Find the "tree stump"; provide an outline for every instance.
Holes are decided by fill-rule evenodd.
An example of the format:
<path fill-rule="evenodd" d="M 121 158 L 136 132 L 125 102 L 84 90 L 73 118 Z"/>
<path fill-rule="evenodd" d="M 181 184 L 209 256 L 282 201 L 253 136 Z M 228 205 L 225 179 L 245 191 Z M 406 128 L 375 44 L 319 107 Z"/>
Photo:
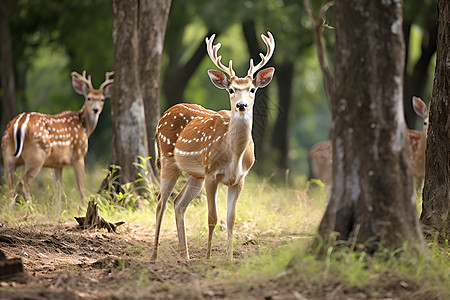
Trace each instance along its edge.
<path fill-rule="evenodd" d="M 24 273 L 24 269 L 23 265 L 22 260 L 21 258 L 17 258 L 7 259 L 4 253 L 0 250 L 0 278 L 13 276 Z"/>
<path fill-rule="evenodd" d="M 79 225 L 79 228 L 84 229 L 99 229 L 104 228 L 108 230 L 108 232 L 116 232 L 116 228 L 126 222 L 121 221 L 117 222 L 110 222 L 105 219 L 99 214 L 99 210 L 97 204 L 93 199 L 88 204 L 88 206 L 85 217 L 75 217 L 75 218 Z"/>

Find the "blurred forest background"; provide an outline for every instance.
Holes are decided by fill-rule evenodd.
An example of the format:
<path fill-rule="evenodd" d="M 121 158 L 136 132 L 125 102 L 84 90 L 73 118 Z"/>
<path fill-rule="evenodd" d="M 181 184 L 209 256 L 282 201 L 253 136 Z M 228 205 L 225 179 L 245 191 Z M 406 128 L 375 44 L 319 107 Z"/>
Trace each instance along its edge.
<path fill-rule="evenodd" d="M 161 77 L 161 112 L 179 101 L 199 104 L 214 110 L 229 109 L 228 95 L 212 85 L 206 73 L 213 66 L 206 54 L 205 36 L 217 33 L 216 41 L 222 43 L 221 54 L 225 63 L 231 58 L 238 76 L 243 76 L 248 68 L 250 56 L 258 61 L 258 52 L 266 52 L 259 34 L 271 31 L 276 39 L 276 51 L 268 66 L 276 67 L 275 80 L 269 87 L 259 91 L 255 106 L 254 127 L 255 152 L 257 161 L 253 169 L 262 175 L 277 174 L 283 176 L 288 168 L 291 174 L 308 174 L 307 152 L 315 143 L 330 138 L 330 110 L 324 89 L 309 19 L 300 0 L 221 1 L 217 0 L 172 0 L 165 40 Z M 113 70 L 113 13 L 111 0 L 32 0 L 1 1 L 2 36 L 10 34 L 12 49 L 12 64 L 15 81 L 15 113 L 26 111 L 36 111 L 53 114 L 63 110 L 78 110 L 83 102 L 83 98 L 74 92 L 71 85 L 70 72 L 86 70 L 91 75 L 95 88 L 103 81 L 105 72 Z M 406 120 L 409 128 L 422 128 L 411 109 L 411 95 L 419 96 L 428 103 L 430 98 L 435 63 L 436 39 L 436 0 L 405 1 L 403 27 L 406 47 L 405 82 L 404 98 Z M 100 165 L 106 166 L 111 160 L 111 120 L 110 105 L 107 101 L 98 126 L 89 142 L 89 150 L 86 160 L 86 169 Z M 334 49 L 333 6 L 325 13 L 329 26 L 324 28 L 323 35 L 327 48 L 328 59 L 332 66 Z M 2 116 L 0 124 L 2 133 L 8 121 Z M 317 11 L 323 1 L 312 1 Z M 3 106 L 7 100 L 0 95 Z"/>

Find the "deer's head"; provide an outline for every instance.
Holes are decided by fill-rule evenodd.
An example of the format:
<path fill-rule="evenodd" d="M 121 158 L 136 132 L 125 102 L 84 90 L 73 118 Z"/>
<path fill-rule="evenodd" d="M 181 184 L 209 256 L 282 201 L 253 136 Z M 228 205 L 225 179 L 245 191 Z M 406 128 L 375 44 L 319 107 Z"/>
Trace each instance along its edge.
<path fill-rule="evenodd" d="M 258 88 L 262 88 L 268 85 L 272 79 L 275 69 L 272 67 L 264 69 L 258 72 L 254 78 L 254 74 L 266 64 L 274 53 L 275 43 L 272 34 L 268 31 L 268 36 L 260 35 L 267 47 L 267 54 L 264 56 L 261 52 L 260 54 L 262 61 L 257 65 L 253 66 L 253 59 L 250 59 L 250 67 L 247 76 L 243 78 L 237 77 L 232 67 L 232 61 L 230 60 L 228 68 L 221 63 L 221 56 L 218 56 L 217 53 L 221 45 L 220 43 L 213 46 L 214 34 L 210 37 L 205 39 L 209 56 L 215 65 L 224 72 L 213 70 L 208 70 L 208 74 L 213 84 L 220 89 L 225 89 L 229 92 L 232 115 L 237 116 L 252 115 L 255 95 Z"/>
<path fill-rule="evenodd" d="M 86 71 L 83 71 L 82 75 L 76 72 L 71 72 L 72 80 L 72 84 L 75 91 L 79 94 L 85 96 L 85 101 L 83 107 L 85 112 L 89 116 L 91 120 L 96 122 L 103 108 L 105 99 L 112 97 L 112 84 L 114 80 L 110 78 L 115 72 L 109 72 L 105 73 L 106 80 L 100 85 L 99 89 L 94 89 L 91 80 L 91 76 L 86 77 Z"/>
<path fill-rule="evenodd" d="M 413 104 L 413 108 L 416 114 L 423 118 L 424 120 L 423 130 L 422 130 L 425 137 L 427 136 L 427 132 L 429 121 L 428 110 L 426 104 L 419 98 L 414 96 L 412 99 Z"/>

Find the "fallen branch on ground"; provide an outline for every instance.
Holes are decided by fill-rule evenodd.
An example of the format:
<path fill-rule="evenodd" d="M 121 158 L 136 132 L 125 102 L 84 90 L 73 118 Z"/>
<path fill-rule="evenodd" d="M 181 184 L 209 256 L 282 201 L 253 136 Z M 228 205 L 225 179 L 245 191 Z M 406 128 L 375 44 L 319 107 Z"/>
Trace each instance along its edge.
<path fill-rule="evenodd" d="M 88 206 L 85 217 L 75 217 L 75 218 L 79 225 L 79 228 L 84 229 L 99 229 L 104 228 L 108 230 L 108 232 L 116 232 L 116 228 L 126 222 L 121 221 L 117 222 L 110 222 L 105 219 L 100 215 L 98 207 L 94 200 L 91 200 L 88 204 Z"/>

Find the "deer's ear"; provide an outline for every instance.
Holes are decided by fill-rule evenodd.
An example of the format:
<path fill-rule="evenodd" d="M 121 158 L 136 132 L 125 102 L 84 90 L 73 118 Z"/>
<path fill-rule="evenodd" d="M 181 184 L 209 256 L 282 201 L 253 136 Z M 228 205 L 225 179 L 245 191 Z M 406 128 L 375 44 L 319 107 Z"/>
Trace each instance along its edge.
<path fill-rule="evenodd" d="M 413 96 L 412 102 L 413 100 L 413 108 L 416 114 L 424 118 L 427 116 L 428 112 L 427 106 L 426 105 L 420 98 Z"/>
<path fill-rule="evenodd" d="M 105 87 L 103 93 L 104 93 L 104 97 L 106 98 L 110 98 L 112 97 L 113 85 L 114 84 L 109 84 L 109 85 Z"/>
<path fill-rule="evenodd" d="M 210 79 L 215 86 L 221 89 L 227 89 L 229 84 L 229 81 L 225 74 L 219 71 L 215 70 L 208 70 L 208 74 L 210 78 Z"/>
<path fill-rule="evenodd" d="M 79 80 L 73 76 L 72 79 L 72 84 L 75 91 L 79 94 L 85 96 L 87 95 L 88 89 L 86 85 L 83 81 Z"/>
<path fill-rule="evenodd" d="M 255 79 L 254 78 L 255 85 L 256 87 L 261 88 L 262 88 L 268 85 L 271 81 L 273 77 L 274 71 L 275 73 L 275 68 L 271 67 L 262 70 L 258 72 Z"/>

